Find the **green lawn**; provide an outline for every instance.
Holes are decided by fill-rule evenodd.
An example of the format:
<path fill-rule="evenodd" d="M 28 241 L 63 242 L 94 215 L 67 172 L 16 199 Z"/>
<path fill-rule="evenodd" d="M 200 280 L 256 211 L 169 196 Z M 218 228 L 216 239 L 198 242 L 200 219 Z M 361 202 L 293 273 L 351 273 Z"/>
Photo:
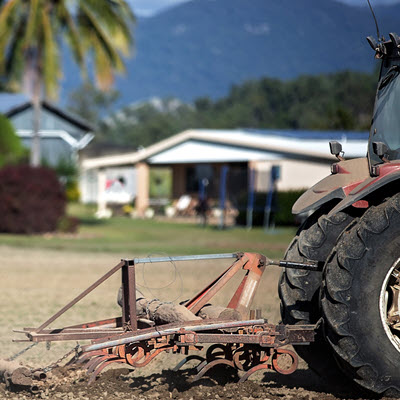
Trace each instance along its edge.
<path fill-rule="evenodd" d="M 260 227 L 249 231 L 241 227 L 223 230 L 212 227 L 204 228 L 198 225 L 135 219 L 124 217 L 115 217 L 108 220 L 98 220 L 93 217 L 93 208 L 73 204 L 69 209 L 69 214 L 80 218 L 81 222 L 78 233 L 74 234 L 17 235 L 0 234 L 0 245 L 4 245 L 28 248 L 41 248 L 74 251 L 118 253 L 121 257 L 130 257 L 139 255 L 162 254 L 174 255 L 181 254 L 198 254 L 243 251 L 260 252 L 271 258 L 277 258 L 282 256 L 288 244 L 295 233 L 295 228 L 279 228 L 269 233 L 265 233 Z"/>

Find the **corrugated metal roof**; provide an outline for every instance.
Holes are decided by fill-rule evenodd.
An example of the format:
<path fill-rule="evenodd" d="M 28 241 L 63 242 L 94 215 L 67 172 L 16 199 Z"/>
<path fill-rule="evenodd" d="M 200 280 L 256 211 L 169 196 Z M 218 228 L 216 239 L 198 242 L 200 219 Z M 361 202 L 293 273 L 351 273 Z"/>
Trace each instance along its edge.
<path fill-rule="evenodd" d="M 87 169 L 110 166 L 133 164 L 145 160 L 151 163 L 171 163 L 187 162 L 191 159 L 195 162 L 210 162 L 211 147 L 213 149 L 213 162 L 250 161 L 257 154 L 255 159 L 259 160 L 260 153 L 264 153 L 267 158 L 273 155 L 283 155 L 287 158 L 308 159 L 317 159 L 331 161 L 335 159 L 330 153 L 328 144 L 329 140 L 340 140 L 343 145 L 343 149 L 347 158 L 365 157 L 367 150 L 367 144 L 368 132 L 357 134 L 346 132 L 325 132 L 320 136 L 313 131 L 304 131 L 300 138 L 295 134 L 299 131 L 282 131 L 278 130 L 260 131 L 236 129 L 238 130 L 190 130 L 182 132 L 140 151 L 132 153 L 87 159 L 82 162 L 82 167 Z M 189 153 L 188 143 L 193 143 Z M 305 137 L 308 132 L 310 137 Z M 196 143 L 196 149 L 192 146 Z"/>
<path fill-rule="evenodd" d="M 195 140 L 189 140 L 164 151 L 148 159 L 150 164 L 195 163 L 247 162 L 249 160 L 255 161 L 260 160 L 276 160 L 284 158 L 281 154 L 272 153 L 267 155 L 265 151 L 256 149 L 242 148 L 234 146 L 227 146 L 224 144 L 207 142 Z"/>
<path fill-rule="evenodd" d="M 331 131 L 309 130 L 292 130 L 270 129 L 260 129 L 244 128 L 240 130 L 242 130 L 261 135 L 286 137 L 289 138 L 315 139 L 336 140 L 345 140 L 349 139 L 356 140 L 368 140 L 369 132 L 365 131 L 345 131 L 341 130 Z"/>
<path fill-rule="evenodd" d="M 10 118 L 15 115 L 31 107 L 31 103 L 30 99 L 26 95 L 18 93 L 0 93 L 0 113 L 4 114 Z M 47 100 L 42 100 L 42 107 L 46 109 L 52 113 L 85 131 L 93 131 L 94 127 L 90 123 L 79 116 L 63 109 L 52 103 Z"/>

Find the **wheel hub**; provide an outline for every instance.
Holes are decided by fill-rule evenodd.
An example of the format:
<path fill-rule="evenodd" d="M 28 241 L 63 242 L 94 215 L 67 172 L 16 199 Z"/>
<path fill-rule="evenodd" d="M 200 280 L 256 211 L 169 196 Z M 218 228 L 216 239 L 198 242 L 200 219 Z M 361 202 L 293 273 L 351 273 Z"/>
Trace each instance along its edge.
<path fill-rule="evenodd" d="M 394 264 L 387 274 L 382 287 L 380 298 L 380 303 L 381 317 L 385 331 L 392 343 L 394 344 L 398 351 L 400 351 L 400 258 Z"/>

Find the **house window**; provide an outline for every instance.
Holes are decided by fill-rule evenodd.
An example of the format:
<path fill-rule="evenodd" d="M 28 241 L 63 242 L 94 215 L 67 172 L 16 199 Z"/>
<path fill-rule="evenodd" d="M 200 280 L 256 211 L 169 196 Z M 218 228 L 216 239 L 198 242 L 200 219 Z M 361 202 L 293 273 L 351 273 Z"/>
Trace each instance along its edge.
<path fill-rule="evenodd" d="M 199 164 L 194 166 L 190 166 L 186 168 L 186 193 L 193 193 L 199 191 L 199 182 L 204 179 L 207 179 L 210 184 L 213 181 L 215 173 L 212 165 L 208 164 Z"/>

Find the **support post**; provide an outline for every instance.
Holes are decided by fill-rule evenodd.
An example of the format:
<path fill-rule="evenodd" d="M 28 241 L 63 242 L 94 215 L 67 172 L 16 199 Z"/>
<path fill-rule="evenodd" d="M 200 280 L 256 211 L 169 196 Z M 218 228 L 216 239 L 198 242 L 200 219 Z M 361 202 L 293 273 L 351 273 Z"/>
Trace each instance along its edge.
<path fill-rule="evenodd" d="M 228 166 L 224 165 L 221 170 L 220 183 L 220 206 L 221 214 L 219 227 L 220 229 L 224 229 L 225 225 L 225 215 L 226 209 L 225 211 L 226 194 L 227 174 L 228 174 L 229 168 Z"/>
<path fill-rule="evenodd" d="M 249 172 L 249 176 L 248 197 L 247 211 L 246 220 L 246 224 L 248 230 L 252 229 L 253 223 L 254 198 L 254 194 L 255 174 L 255 170 L 250 168 Z"/>
<path fill-rule="evenodd" d="M 122 268 L 122 288 L 123 292 L 122 305 L 122 322 L 123 326 L 126 326 L 135 331 L 137 330 L 137 323 L 136 300 L 136 294 L 135 271 L 135 263 L 131 260 L 123 260 L 124 264 Z"/>

